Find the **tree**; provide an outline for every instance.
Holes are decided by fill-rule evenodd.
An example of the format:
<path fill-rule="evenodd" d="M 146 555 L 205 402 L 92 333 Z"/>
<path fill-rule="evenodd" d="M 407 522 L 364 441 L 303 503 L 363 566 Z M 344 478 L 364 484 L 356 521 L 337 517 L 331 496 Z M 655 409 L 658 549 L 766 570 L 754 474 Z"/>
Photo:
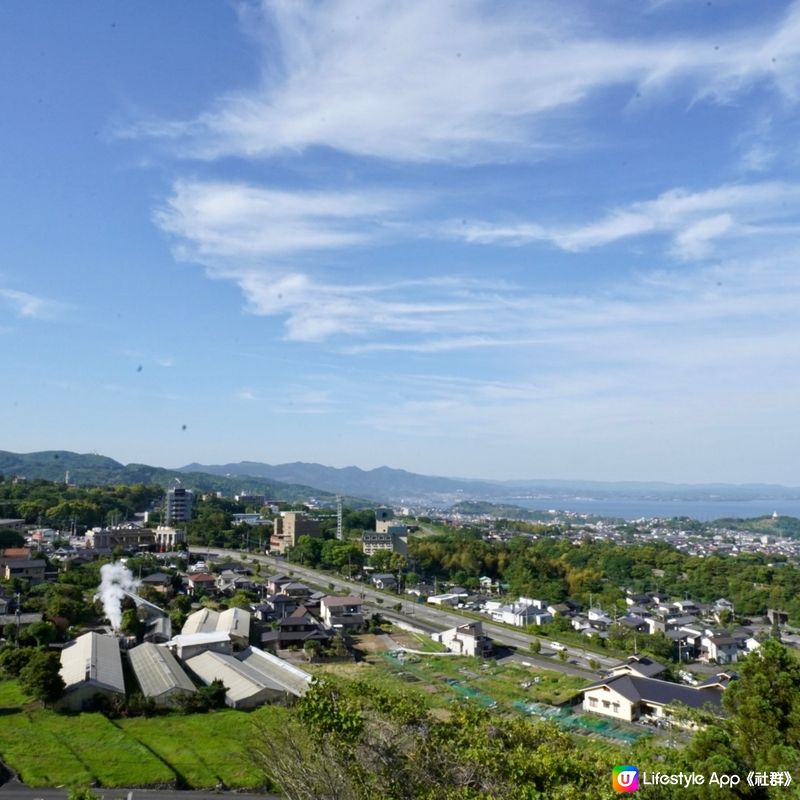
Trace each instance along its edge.
<path fill-rule="evenodd" d="M 25 693 L 47 704 L 61 698 L 65 685 L 60 673 L 60 660 L 58 654 L 53 652 L 38 651 L 31 656 L 28 662 L 19 673 L 20 686 Z"/>
<path fill-rule="evenodd" d="M 27 629 L 27 634 L 35 639 L 37 646 L 41 647 L 49 644 L 55 641 L 58 636 L 58 631 L 56 627 L 53 623 L 45 621 L 41 621 L 31 624 Z"/>
<path fill-rule="evenodd" d="M 319 655 L 321 651 L 321 643 L 317 640 L 309 640 L 304 643 L 303 649 L 309 663 L 313 663 Z"/>
<path fill-rule="evenodd" d="M 0 668 L 3 672 L 12 677 L 18 677 L 21 671 L 28 663 L 35 652 L 35 648 L 25 647 L 15 647 L 10 645 L 6 645 L 0 648 Z"/>
<path fill-rule="evenodd" d="M 751 769 L 791 769 L 800 765 L 800 663 L 779 641 L 767 640 L 760 648 L 745 659 L 738 668 L 740 678 L 732 683 L 723 696 L 723 701 L 732 718 L 734 745 L 744 763 Z"/>
<path fill-rule="evenodd" d="M 198 697 L 208 709 L 224 708 L 225 704 L 225 697 L 227 692 L 227 688 L 220 679 L 215 679 L 207 686 L 201 687 L 197 692 Z"/>
<path fill-rule="evenodd" d="M 492 800 L 496 798 L 549 798 L 556 800 L 612 797 L 607 764 L 593 751 L 580 748 L 551 722 L 532 723 L 522 719 L 496 719 L 472 703 L 455 707 L 445 720 L 432 715 L 413 695 L 397 695 L 360 682 L 345 685 L 318 681 L 297 703 L 295 712 L 275 737 L 262 719 L 255 719 L 256 731 L 252 741 L 256 759 L 268 777 L 279 783 L 283 794 L 289 800 L 402 800 Z"/>

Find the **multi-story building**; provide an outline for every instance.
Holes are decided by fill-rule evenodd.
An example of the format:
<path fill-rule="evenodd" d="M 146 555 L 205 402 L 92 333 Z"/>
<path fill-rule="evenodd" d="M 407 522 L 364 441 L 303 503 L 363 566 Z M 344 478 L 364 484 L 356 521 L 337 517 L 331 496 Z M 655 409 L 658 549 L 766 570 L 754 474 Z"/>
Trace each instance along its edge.
<path fill-rule="evenodd" d="M 149 547 L 153 545 L 156 538 L 153 530 L 135 525 L 123 525 L 104 528 L 94 528 L 86 532 L 85 539 L 86 547 L 92 549 L 112 549 L 119 547 L 128 549 Z"/>
<path fill-rule="evenodd" d="M 273 532 L 270 542 L 270 551 L 285 554 L 289 548 L 295 546 L 299 537 L 306 535 L 315 537 L 321 534 L 319 521 L 300 512 L 284 512 L 273 521 Z"/>
<path fill-rule="evenodd" d="M 160 551 L 171 551 L 176 549 L 180 545 L 184 544 L 186 540 L 185 531 L 182 529 L 178 529 L 168 526 L 158 526 L 155 531 L 155 543 Z"/>
<path fill-rule="evenodd" d="M 193 496 L 193 492 L 182 487 L 172 487 L 167 492 L 165 506 L 165 521 L 168 523 L 186 521 L 190 520 L 192 516 Z"/>
<path fill-rule="evenodd" d="M 365 531 L 362 535 L 362 549 L 365 555 L 370 556 L 379 551 L 384 550 L 400 553 L 402 555 L 407 555 L 407 539 L 405 526 L 392 526 L 400 532 Z"/>

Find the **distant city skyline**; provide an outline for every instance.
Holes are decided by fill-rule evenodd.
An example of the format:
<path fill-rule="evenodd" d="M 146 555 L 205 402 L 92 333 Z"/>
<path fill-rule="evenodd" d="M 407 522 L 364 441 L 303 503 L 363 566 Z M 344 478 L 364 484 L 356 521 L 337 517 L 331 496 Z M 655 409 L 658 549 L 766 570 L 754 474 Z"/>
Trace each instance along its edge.
<path fill-rule="evenodd" d="M 0 362 L 4 377 L 0 449 L 96 451 L 117 460 L 175 467 L 192 462 L 303 461 L 368 469 L 385 465 L 424 474 L 495 479 L 571 479 L 798 484 L 800 353 L 800 146 L 800 3 L 579 2 L 568 6 L 551 2 L 293 2 L 175 3 L 147 6 L 93 1 L 76 6 L 27 4 L 0 8 L 1 100 L 8 114 L 0 130 Z"/>

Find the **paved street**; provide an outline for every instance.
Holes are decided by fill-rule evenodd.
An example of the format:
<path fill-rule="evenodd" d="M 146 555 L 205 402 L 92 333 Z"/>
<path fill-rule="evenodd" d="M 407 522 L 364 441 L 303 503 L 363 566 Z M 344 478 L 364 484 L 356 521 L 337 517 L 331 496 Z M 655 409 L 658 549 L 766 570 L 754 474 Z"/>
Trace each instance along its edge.
<path fill-rule="evenodd" d="M 269 556 L 250 553 L 248 557 L 268 565 L 277 571 L 284 572 L 292 571 L 295 576 L 318 588 L 327 589 L 332 583 L 335 591 L 347 592 L 364 597 L 365 602 L 387 616 L 395 614 L 413 624 L 425 623 L 437 630 L 441 630 L 463 624 L 474 619 L 457 611 L 427 604 L 411 602 L 401 595 L 389 595 L 375 591 L 367 586 Z M 594 659 L 605 669 L 619 660 L 587 652 L 573 645 L 565 645 L 569 663 L 562 663 L 557 657 L 557 651 L 548 646 L 550 638 L 544 639 L 481 619 L 485 632 L 499 643 L 528 650 L 535 639 L 541 639 L 541 652 L 537 658 L 525 656 L 539 665 L 567 673 L 572 673 L 575 667 L 579 667 L 586 677 L 596 677 L 600 672 L 589 667 L 589 660 Z M 210 557 L 219 556 L 237 560 L 244 554 L 233 550 L 215 549 Z M 206 548 L 191 546 L 189 551 L 199 556 L 205 556 L 208 552 Z M 399 602 L 401 606 L 399 612 L 394 609 L 388 610 L 385 606 L 395 606 Z"/>

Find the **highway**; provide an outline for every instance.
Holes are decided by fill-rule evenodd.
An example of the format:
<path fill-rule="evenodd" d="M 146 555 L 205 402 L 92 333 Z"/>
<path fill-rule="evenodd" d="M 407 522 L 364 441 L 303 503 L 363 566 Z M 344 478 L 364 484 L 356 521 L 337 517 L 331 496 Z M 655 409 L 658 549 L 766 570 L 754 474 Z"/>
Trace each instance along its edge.
<path fill-rule="evenodd" d="M 404 596 L 378 592 L 367 585 L 347 580 L 341 577 L 305 567 L 270 556 L 216 548 L 210 555 L 239 561 L 243 555 L 285 574 L 291 571 L 294 577 L 299 578 L 317 588 L 328 590 L 330 585 L 334 585 L 334 591 L 344 592 L 359 596 L 374 609 L 387 616 L 394 614 L 412 624 L 423 622 L 436 629 L 442 630 L 473 621 L 474 617 L 461 614 L 458 610 L 408 601 Z M 497 624 L 481 617 L 484 631 L 497 643 L 528 651 L 535 639 L 540 639 L 541 651 L 538 657 L 524 655 L 525 659 L 556 670 L 567 666 L 557 656 L 557 651 L 548 644 L 555 639 L 538 637 Z M 567 660 L 573 669 L 577 667 L 589 678 L 598 676 L 600 672 L 590 667 L 589 660 L 595 660 L 604 671 L 620 660 L 588 652 L 571 644 L 564 644 Z M 207 548 L 190 546 L 189 551 L 198 556 L 205 556 L 208 552 Z M 402 608 L 396 610 L 398 602 Z"/>

